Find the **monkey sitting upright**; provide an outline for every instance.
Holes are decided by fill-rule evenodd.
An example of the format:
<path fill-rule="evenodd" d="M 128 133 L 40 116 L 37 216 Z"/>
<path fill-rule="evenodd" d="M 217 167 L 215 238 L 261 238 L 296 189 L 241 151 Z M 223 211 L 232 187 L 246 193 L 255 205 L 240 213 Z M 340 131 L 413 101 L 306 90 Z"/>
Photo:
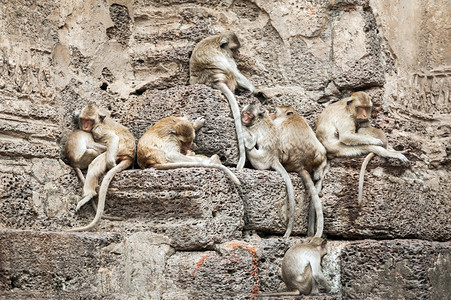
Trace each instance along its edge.
<path fill-rule="evenodd" d="M 221 164 L 218 155 L 214 155 L 210 158 L 202 155 L 197 155 L 190 149 L 195 138 L 195 131 L 199 129 L 204 123 L 204 118 L 199 118 L 193 123 L 183 118 L 170 116 L 159 121 L 148 129 L 138 141 L 137 152 L 137 157 L 138 165 L 143 169 L 151 167 L 159 169 L 170 169 L 186 167 L 201 167 L 216 168 L 224 171 L 231 180 L 239 185 L 240 181 L 230 170 Z"/>
<path fill-rule="evenodd" d="M 321 260 L 327 253 L 326 245 L 327 241 L 319 237 L 313 237 L 307 242 L 299 242 L 289 248 L 283 258 L 280 274 L 288 290 L 287 292 L 264 293 L 256 294 L 260 297 L 267 296 L 292 296 L 302 294 L 306 295 L 319 293 L 319 287 L 323 288 L 326 292 L 330 292 L 330 287 L 321 270 Z"/>
<path fill-rule="evenodd" d="M 89 166 L 83 189 L 83 198 L 77 205 L 76 211 L 89 201 L 97 194 L 95 190 L 98 185 L 98 179 L 105 171 L 109 170 L 103 179 L 99 190 L 98 205 L 95 217 L 91 223 L 84 227 L 74 228 L 66 231 L 85 231 L 95 226 L 99 221 L 103 214 L 107 190 L 110 183 L 115 174 L 131 166 L 133 162 L 135 154 L 135 139 L 128 129 L 105 114 L 93 104 L 89 104 L 84 107 L 79 115 L 79 124 L 81 129 L 86 132 L 91 133 L 95 141 L 106 144 L 106 151 L 95 158 Z"/>
<path fill-rule="evenodd" d="M 317 137 L 327 150 L 327 154 L 329 158 L 338 157 L 352 157 L 372 153 L 376 154 L 383 157 L 389 157 L 398 159 L 404 162 L 408 162 L 408 159 L 401 153 L 387 147 L 385 135 L 380 131 L 372 131 L 369 121 L 372 109 L 372 102 L 369 96 L 364 92 L 355 92 L 349 97 L 341 100 L 326 107 L 320 115 L 317 121 L 316 132 Z"/>
<path fill-rule="evenodd" d="M 323 232 L 323 215 L 322 204 L 318 194 L 322 188 L 322 182 L 328 166 L 326 154 L 326 150 L 323 145 L 319 142 L 314 133 L 303 117 L 296 113 L 292 106 L 277 106 L 274 113 L 271 116 L 277 129 L 280 138 L 281 160 L 282 164 L 288 172 L 297 172 L 303 180 L 306 192 L 311 197 L 310 206 L 308 230 L 308 235 L 313 235 L 314 231 L 315 215 L 317 228 L 315 236 L 321 237 Z M 313 181 L 310 174 L 313 173 Z"/>
<path fill-rule="evenodd" d="M 238 170 L 243 169 L 245 162 L 245 151 L 242 134 L 242 128 L 240 120 L 240 111 L 234 93 L 237 87 L 246 89 L 253 93 L 256 90 L 246 77 L 239 72 L 234 57 L 238 54 L 238 50 L 241 45 L 239 40 L 235 33 L 231 32 L 226 33 L 206 38 L 198 43 L 194 49 L 190 59 L 190 84 L 206 84 L 218 89 L 224 94 L 228 101 L 232 112 L 235 124 L 239 149 L 239 160 L 237 166 Z"/>
<path fill-rule="evenodd" d="M 294 189 L 289 175 L 280 162 L 280 144 L 279 135 L 274 124 L 267 114 L 265 109 L 260 104 L 252 103 L 243 108 L 241 115 L 241 121 L 244 129 L 243 133 L 244 137 L 245 146 L 248 158 L 253 167 L 259 170 L 266 170 L 271 168 L 279 172 L 286 184 L 289 211 L 288 214 L 288 222 L 286 231 L 284 237 L 289 237 L 293 228 L 294 218 L 294 208 L 295 204 L 294 197 Z"/>

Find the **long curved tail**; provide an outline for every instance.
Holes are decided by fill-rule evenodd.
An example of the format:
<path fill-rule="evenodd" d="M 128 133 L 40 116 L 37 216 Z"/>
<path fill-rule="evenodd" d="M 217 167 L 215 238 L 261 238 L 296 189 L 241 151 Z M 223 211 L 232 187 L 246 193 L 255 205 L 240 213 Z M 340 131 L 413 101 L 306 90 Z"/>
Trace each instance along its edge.
<path fill-rule="evenodd" d="M 105 201 L 108 187 L 114 175 L 132 165 L 132 161 L 127 159 L 122 161 L 117 165 L 113 168 L 109 170 L 106 174 L 103 179 L 99 190 L 98 199 L 98 205 L 95 217 L 91 222 L 91 223 L 83 227 L 79 227 L 67 230 L 68 232 L 85 231 L 90 229 L 96 225 L 100 220 L 103 214 L 105 205 Z"/>
<path fill-rule="evenodd" d="M 198 161 L 200 162 L 185 162 L 171 163 L 157 164 L 153 165 L 154 168 L 162 170 L 181 168 L 197 167 L 210 168 L 214 168 L 219 169 L 225 172 L 228 177 L 237 185 L 241 185 L 240 181 L 239 180 L 233 172 L 231 171 L 226 167 L 220 164 L 210 163 L 206 162 L 202 162 Z"/>
<path fill-rule="evenodd" d="M 236 131 L 238 143 L 239 151 L 239 160 L 237 166 L 237 170 L 243 169 L 245 163 L 246 157 L 244 141 L 243 137 L 240 110 L 233 92 L 229 89 L 225 83 L 220 82 L 216 84 L 216 85 L 226 97 L 229 103 L 232 113 L 234 120 Z"/>
<path fill-rule="evenodd" d="M 292 184 L 291 178 L 290 178 L 288 173 L 282 165 L 277 159 L 275 163 L 272 167 L 274 169 L 280 173 L 286 185 L 288 204 L 288 222 L 286 231 L 284 235 L 284 238 L 288 238 L 292 232 L 294 221 L 295 202 L 294 195 L 294 188 Z"/>
<path fill-rule="evenodd" d="M 360 205 L 362 201 L 363 196 L 363 192 L 364 176 L 366 168 L 369 162 L 375 155 L 374 153 L 369 153 L 364 160 L 362 164 L 359 177 L 358 196 L 358 204 Z"/>
<path fill-rule="evenodd" d="M 302 170 L 300 173 L 302 179 L 304 183 L 304 185 L 306 189 L 311 196 L 311 201 L 312 201 L 315 208 L 316 216 L 316 228 L 317 226 L 315 237 L 321 237 L 323 233 L 324 221 L 322 206 L 322 204 L 310 175 L 306 170 Z"/>

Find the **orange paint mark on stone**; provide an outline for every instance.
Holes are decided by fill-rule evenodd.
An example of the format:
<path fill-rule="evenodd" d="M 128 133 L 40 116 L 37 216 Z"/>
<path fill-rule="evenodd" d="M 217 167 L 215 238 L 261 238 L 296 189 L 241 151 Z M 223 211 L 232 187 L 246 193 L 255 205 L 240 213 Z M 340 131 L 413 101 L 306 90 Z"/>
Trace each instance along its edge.
<path fill-rule="evenodd" d="M 251 255 L 252 259 L 252 268 L 251 275 L 254 279 L 255 283 L 253 288 L 251 292 L 252 296 L 251 295 L 251 300 L 258 294 L 259 290 L 260 281 L 258 277 L 258 264 L 257 253 L 256 248 L 253 247 L 246 243 L 240 242 L 231 242 L 226 244 L 227 247 L 229 247 L 233 248 L 234 252 L 234 256 L 235 256 L 235 252 L 238 247 L 246 249 Z"/>
<path fill-rule="evenodd" d="M 204 256 L 200 259 L 199 260 L 196 264 L 196 268 L 194 270 L 192 274 L 194 275 L 198 269 L 200 269 L 205 261 L 209 256 L 208 254 Z"/>

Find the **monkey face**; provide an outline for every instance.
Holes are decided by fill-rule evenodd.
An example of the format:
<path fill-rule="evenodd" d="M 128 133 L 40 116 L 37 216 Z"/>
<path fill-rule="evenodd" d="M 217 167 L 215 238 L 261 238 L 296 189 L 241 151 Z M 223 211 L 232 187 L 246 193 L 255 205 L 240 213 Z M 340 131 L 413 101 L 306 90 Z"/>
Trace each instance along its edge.
<path fill-rule="evenodd" d="M 356 109 L 356 118 L 359 123 L 363 122 L 367 122 L 371 113 L 372 107 L 370 106 L 357 106 Z"/>
<path fill-rule="evenodd" d="M 253 125 L 255 118 L 255 117 L 254 113 L 250 110 L 243 110 L 242 114 L 241 115 L 241 121 L 243 126 L 249 127 Z"/>
<path fill-rule="evenodd" d="M 80 118 L 80 126 L 82 130 L 87 132 L 91 132 L 92 128 L 94 127 L 95 121 L 93 119 L 87 118 Z"/>

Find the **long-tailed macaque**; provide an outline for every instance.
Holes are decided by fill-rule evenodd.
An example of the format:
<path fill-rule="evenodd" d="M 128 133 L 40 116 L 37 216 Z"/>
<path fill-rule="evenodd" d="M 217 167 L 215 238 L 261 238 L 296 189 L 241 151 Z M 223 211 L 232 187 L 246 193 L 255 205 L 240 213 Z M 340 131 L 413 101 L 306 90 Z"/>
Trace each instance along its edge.
<path fill-rule="evenodd" d="M 218 155 L 214 155 L 210 158 L 202 155 L 197 155 L 190 149 L 195 138 L 195 131 L 199 129 L 204 123 L 203 118 L 198 119 L 193 123 L 183 118 L 171 116 L 163 119 L 159 121 L 148 129 L 138 141 L 137 152 L 137 161 L 139 166 L 143 169 L 151 167 L 158 169 L 170 169 L 186 167 L 198 167 L 215 168 L 224 171 L 231 180 L 239 185 L 240 181 L 230 170 L 221 164 Z"/>
<path fill-rule="evenodd" d="M 97 156 L 106 151 L 106 146 L 102 144 L 95 142 L 93 138 L 91 133 L 84 131 L 80 129 L 76 129 L 70 133 L 65 144 L 65 155 L 69 161 L 70 165 L 74 168 L 80 180 L 84 184 L 85 180 L 84 176 L 81 170 L 87 169 L 89 165 Z"/>
<path fill-rule="evenodd" d="M 318 195 L 322 188 L 322 182 L 328 166 L 327 162 L 326 151 L 323 145 L 319 142 L 314 133 L 303 117 L 296 113 L 292 106 L 277 106 L 275 111 L 271 116 L 278 132 L 280 138 L 281 160 L 282 164 L 288 172 L 297 172 L 302 177 L 307 194 L 311 196 L 309 219 L 308 234 L 313 236 L 315 219 L 314 215 L 316 214 L 316 223 L 317 227 L 315 237 L 321 237 L 323 232 L 323 216 L 322 203 Z M 313 181 L 310 174 L 313 173 Z"/>
<path fill-rule="evenodd" d="M 248 158 L 253 167 L 260 170 L 273 169 L 280 173 L 286 185 L 288 202 L 288 222 L 286 231 L 284 237 L 289 237 L 293 228 L 295 203 L 294 196 L 294 189 L 289 175 L 280 162 L 280 146 L 279 135 L 274 124 L 267 114 L 261 104 L 253 103 L 244 107 L 241 114 L 241 120 L 243 128 L 245 146 Z"/>
<path fill-rule="evenodd" d="M 317 121 L 316 132 L 317 137 L 327 150 L 327 154 L 329 158 L 340 157 L 352 157 L 372 153 L 376 154 L 383 157 L 389 157 L 398 159 L 404 162 L 408 162 L 408 159 L 401 153 L 387 147 L 385 135 L 381 132 L 371 128 L 369 120 L 372 109 L 372 102 L 369 96 L 364 92 L 355 92 L 349 97 L 343 99 L 326 107 L 320 115 Z M 367 161 L 367 163 L 374 155 L 369 155 Z"/>
<path fill-rule="evenodd" d="M 97 194 L 95 190 L 98 185 L 99 177 L 109 169 L 103 179 L 99 190 L 98 205 L 95 217 L 91 223 L 86 226 L 71 229 L 67 231 L 83 231 L 88 230 L 96 225 L 100 220 L 103 214 L 107 190 L 110 183 L 115 174 L 131 166 L 133 162 L 135 154 L 135 139 L 128 129 L 108 116 L 93 104 L 88 104 L 83 109 L 79 115 L 79 123 L 80 127 L 83 131 L 92 133 L 94 141 L 106 144 L 106 151 L 95 158 L 89 166 L 83 190 L 83 198 L 77 205 L 76 210 L 89 201 Z"/>
<path fill-rule="evenodd" d="M 327 253 L 326 245 L 327 241 L 319 237 L 313 237 L 307 242 L 298 242 L 287 250 L 282 261 L 281 272 L 281 276 L 286 286 L 288 291 L 271 293 L 260 293 L 256 295 L 260 297 L 269 296 L 293 296 L 302 294 L 306 295 L 313 294 L 318 294 L 320 287 L 327 292 L 330 292 L 330 287 L 321 270 L 321 260 Z"/>
<path fill-rule="evenodd" d="M 234 57 L 238 55 L 238 50 L 241 45 L 239 40 L 235 33 L 231 32 L 226 33 L 206 38 L 198 43 L 194 49 L 190 59 L 190 84 L 206 84 L 220 90 L 224 94 L 228 101 L 232 112 L 235 124 L 239 149 L 239 160 L 236 169 L 241 170 L 244 166 L 246 157 L 242 134 L 242 128 L 240 120 L 240 111 L 234 94 L 236 87 L 246 89 L 253 93 L 256 90 L 246 77 L 239 72 Z"/>

